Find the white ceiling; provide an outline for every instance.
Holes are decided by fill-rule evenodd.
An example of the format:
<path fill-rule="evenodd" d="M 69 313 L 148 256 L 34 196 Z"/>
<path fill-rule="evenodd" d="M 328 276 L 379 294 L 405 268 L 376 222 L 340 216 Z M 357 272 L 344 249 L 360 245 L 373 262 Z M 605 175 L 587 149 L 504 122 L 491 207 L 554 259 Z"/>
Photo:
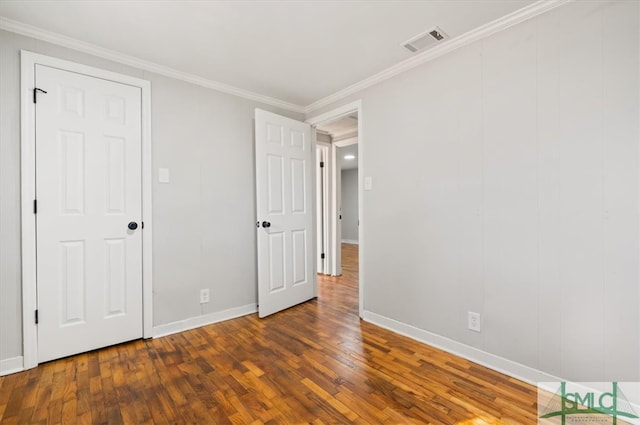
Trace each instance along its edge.
<path fill-rule="evenodd" d="M 322 123 L 317 125 L 317 129 L 329 134 L 333 141 L 337 141 L 357 137 L 358 123 L 358 114 L 346 116 L 332 121 Z M 358 169 L 358 145 L 356 143 L 342 147 L 338 147 L 337 153 L 338 167 L 343 170 Z M 354 159 L 348 160 L 344 159 L 344 155 L 354 155 Z"/>
<path fill-rule="evenodd" d="M 0 16 L 203 78 L 297 105 L 306 106 L 390 67 L 413 55 L 399 45 L 415 35 L 436 25 L 453 38 L 533 3 L 533 0 L 317 1 L 214 1 L 2 0 L 0 4 Z"/>
<path fill-rule="evenodd" d="M 358 118 L 356 114 L 351 116 L 347 116 L 333 121 L 320 123 L 316 126 L 318 130 L 329 134 L 334 141 L 340 140 L 346 138 L 357 136 L 358 124 Z"/>
<path fill-rule="evenodd" d="M 339 166 L 341 170 L 349 170 L 358 168 L 358 144 L 354 144 L 347 146 L 343 147 L 339 147 L 337 154 L 338 158 Z M 349 160 L 343 158 L 347 155 L 352 155 L 356 158 Z"/>

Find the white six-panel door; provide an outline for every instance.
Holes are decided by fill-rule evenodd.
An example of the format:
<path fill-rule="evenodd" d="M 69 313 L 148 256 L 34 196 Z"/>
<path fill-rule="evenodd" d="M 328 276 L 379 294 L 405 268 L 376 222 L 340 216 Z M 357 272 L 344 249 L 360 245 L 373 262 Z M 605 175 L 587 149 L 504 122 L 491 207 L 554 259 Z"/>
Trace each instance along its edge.
<path fill-rule="evenodd" d="M 313 254 L 314 233 L 313 222 L 313 203 L 312 175 L 314 168 L 310 125 L 261 110 L 256 109 L 255 124 L 257 199 L 258 278 L 259 316 L 264 317 L 315 297 L 315 266 Z"/>
<path fill-rule="evenodd" d="M 38 361 L 42 362 L 142 337 L 141 120 L 141 93 L 140 88 L 36 64 L 36 86 L 48 93 L 39 93 L 36 108 L 37 282 L 38 328 Z M 137 229 L 129 229 L 128 223 L 136 223 Z"/>

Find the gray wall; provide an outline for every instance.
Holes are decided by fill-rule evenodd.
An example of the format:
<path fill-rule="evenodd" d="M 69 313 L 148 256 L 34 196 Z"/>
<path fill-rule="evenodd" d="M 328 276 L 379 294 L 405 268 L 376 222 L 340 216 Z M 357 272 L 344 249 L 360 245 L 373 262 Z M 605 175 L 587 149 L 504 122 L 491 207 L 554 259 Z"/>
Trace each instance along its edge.
<path fill-rule="evenodd" d="M 359 142 L 363 165 L 358 172 L 373 177 L 373 190 L 364 192 L 361 228 L 362 269 L 365 276 L 364 309 L 414 327 L 566 379 L 589 381 L 613 380 L 636 381 L 640 379 L 640 337 L 638 265 L 639 21 L 639 2 L 574 2 L 467 46 L 308 115 L 312 116 L 362 98 L 363 139 Z M 482 313 L 482 333 L 467 331 L 467 311 Z"/>
<path fill-rule="evenodd" d="M 358 169 L 341 170 L 341 194 L 342 216 L 342 241 L 358 241 Z"/>
<path fill-rule="evenodd" d="M 153 193 L 154 245 L 153 284 L 154 326 L 254 303 L 257 297 L 257 283 L 255 252 L 255 186 L 253 135 L 254 108 L 258 107 L 298 119 L 303 117 L 247 100 L 111 62 L 8 32 L 0 32 L 0 360 L 22 356 L 20 226 L 19 50 L 24 49 L 150 80 L 152 85 L 152 127 L 154 180 Z M 157 184 L 157 167 L 169 167 L 171 174 L 171 184 Z M 211 288 L 211 303 L 200 306 L 198 293 L 201 288 Z"/>
<path fill-rule="evenodd" d="M 318 132 L 316 135 L 316 139 L 318 142 L 331 143 L 332 141 L 331 137 L 330 135 Z"/>

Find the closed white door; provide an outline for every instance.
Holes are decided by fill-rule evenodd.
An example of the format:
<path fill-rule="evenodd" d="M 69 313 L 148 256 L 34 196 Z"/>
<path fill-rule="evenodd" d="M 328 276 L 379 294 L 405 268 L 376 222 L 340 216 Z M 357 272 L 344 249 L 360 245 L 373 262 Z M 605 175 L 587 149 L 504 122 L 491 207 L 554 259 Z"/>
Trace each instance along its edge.
<path fill-rule="evenodd" d="M 36 64 L 35 86 L 44 91 L 37 94 L 36 117 L 37 275 L 38 333 L 38 361 L 42 362 L 142 337 L 142 294 L 141 163 L 141 93 L 140 88 Z"/>
<path fill-rule="evenodd" d="M 312 173 L 314 169 L 310 125 L 261 110 L 256 109 L 255 122 L 257 197 L 258 287 L 259 316 L 263 317 L 311 299 L 316 295 L 315 268 L 312 248 L 314 242 Z"/>

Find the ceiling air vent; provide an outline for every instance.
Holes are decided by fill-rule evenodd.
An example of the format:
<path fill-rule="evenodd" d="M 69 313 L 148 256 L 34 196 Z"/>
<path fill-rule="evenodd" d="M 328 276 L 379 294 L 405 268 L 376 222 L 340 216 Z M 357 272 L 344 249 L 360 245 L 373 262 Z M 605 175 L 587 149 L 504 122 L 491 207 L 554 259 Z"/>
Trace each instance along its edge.
<path fill-rule="evenodd" d="M 438 27 L 434 27 L 402 43 L 402 46 L 412 52 L 417 52 L 425 49 L 431 47 L 437 43 L 448 38 L 448 36 Z"/>

